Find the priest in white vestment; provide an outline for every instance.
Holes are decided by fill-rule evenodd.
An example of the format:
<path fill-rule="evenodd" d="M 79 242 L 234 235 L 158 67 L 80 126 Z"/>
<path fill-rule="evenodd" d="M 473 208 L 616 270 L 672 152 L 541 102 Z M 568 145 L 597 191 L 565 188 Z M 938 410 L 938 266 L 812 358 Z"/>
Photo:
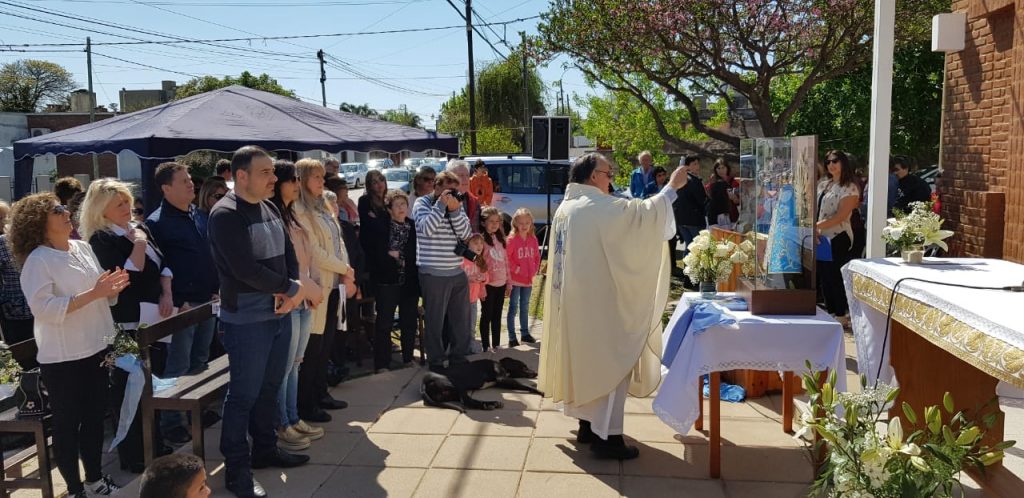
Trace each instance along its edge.
<path fill-rule="evenodd" d="M 623 442 L 624 403 L 627 393 L 640 397 L 649 396 L 660 383 L 661 321 L 668 296 L 670 265 L 665 242 L 676 233 L 672 204 L 687 178 L 685 168 L 675 170 L 664 190 L 645 200 L 619 198 L 608 194 L 614 174 L 608 161 L 600 154 L 588 154 L 577 159 L 570 168 L 570 183 L 552 221 L 551 245 L 545 294 L 545 310 L 539 372 L 539 389 L 561 406 L 565 414 L 580 420 L 577 442 L 591 444 L 592 453 L 601 458 L 625 459 L 638 457 L 638 449 Z"/>

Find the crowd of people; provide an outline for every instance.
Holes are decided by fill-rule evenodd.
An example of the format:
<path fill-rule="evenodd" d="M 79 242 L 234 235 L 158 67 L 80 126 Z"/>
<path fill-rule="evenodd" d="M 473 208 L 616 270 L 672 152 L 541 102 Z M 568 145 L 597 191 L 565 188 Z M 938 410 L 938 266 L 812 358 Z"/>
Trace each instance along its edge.
<path fill-rule="evenodd" d="M 47 385 L 53 414 L 55 461 L 72 497 L 107 495 L 119 488 L 100 468 L 105 413 L 118 414 L 128 374 L 101 366 L 116 329 L 132 335 L 143 325 L 216 300 L 219 315 L 182 330 L 152 351 L 154 373 L 164 379 L 201 372 L 217 353 L 228 354 L 230 381 L 223 407 L 220 449 L 225 458 L 227 488 L 238 496 L 265 496 L 265 490 L 253 479 L 252 468 L 302 466 L 310 457 L 299 453 L 325 434 L 316 424 L 331 421 L 331 412 L 348 406 L 328 393 L 332 372 L 342 368 L 347 355 L 339 336 L 359 326 L 355 317 L 368 302 L 377 318 L 370 336 L 376 373 L 412 365 L 421 299 L 426 327 L 423 347 L 430 370 L 440 371 L 474 353 L 476 329 L 487 352 L 502 348 L 501 325 L 507 324 L 507 347 L 533 342 L 526 313 L 541 257 L 529 210 L 511 213 L 513 232 L 505 235 L 502 212 L 489 205 L 494 188 L 481 161 L 471 170 L 466 161 L 450 161 L 445 172 L 424 168 L 415 177 L 411 194 L 389 189 L 379 171 L 370 171 L 358 204 L 348 197 L 348 185 L 337 173 L 337 161 L 275 159 L 260 147 L 246 146 L 216 166 L 216 176 L 197 180 L 185 165 L 171 161 L 158 166 L 153 180 L 163 196 L 157 209 L 147 214 L 129 184 L 112 178 L 96 179 L 85 190 L 75 178 L 60 178 L 54 191 L 30 195 L 15 203 L 9 214 L 0 206 L 8 228 L 0 238 L 0 269 L 3 273 L 3 336 L 10 343 L 35 338 L 43 382 Z M 183 412 L 161 412 L 158 451 L 165 454 L 191 440 Z M 123 469 L 138 473 L 145 470 L 139 419 L 117 449 Z M 504 299 L 511 298 L 512 310 L 503 317 Z M 396 315 L 400 341 L 392 344 Z M 86 472 L 79 475 L 79 458 Z"/>

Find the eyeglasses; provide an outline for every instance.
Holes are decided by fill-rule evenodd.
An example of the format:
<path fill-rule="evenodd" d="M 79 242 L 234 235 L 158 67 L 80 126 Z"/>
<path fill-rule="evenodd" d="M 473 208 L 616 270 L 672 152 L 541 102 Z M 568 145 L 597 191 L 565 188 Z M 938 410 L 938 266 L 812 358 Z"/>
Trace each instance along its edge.
<path fill-rule="evenodd" d="M 222 193 L 216 193 L 212 195 L 213 198 L 219 200 L 223 198 L 226 194 Z"/>
<path fill-rule="evenodd" d="M 836 158 L 832 158 L 834 159 L 828 159 L 826 160 L 826 164 L 830 164 L 837 163 L 837 164 L 841 162 L 840 159 Z"/>
<path fill-rule="evenodd" d="M 56 205 L 52 208 L 51 212 L 54 214 L 61 215 L 65 214 L 70 213 L 70 210 L 67 206 L 63 205 Z"/>
<path fill-rule="evenodd" d="M 595 169 L 594 171 L 597 173 L 601 173 L 605 175 L 610 179 L 613 179 L 614 177 L 613 173 L 609 169 L 608 171 Z"/>

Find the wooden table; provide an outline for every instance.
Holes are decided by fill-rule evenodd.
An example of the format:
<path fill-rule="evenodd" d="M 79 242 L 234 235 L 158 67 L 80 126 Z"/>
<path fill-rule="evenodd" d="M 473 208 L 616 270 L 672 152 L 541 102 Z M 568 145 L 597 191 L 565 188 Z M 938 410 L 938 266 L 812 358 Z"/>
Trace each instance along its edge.
<path fill-rule="evenodd" d="M 990 412 L 998 415 L 995 425 L 987 431 L 982 443 L 991 444 L 1004 439 L 1003 415 L 996 404 L 977 411 L 996 397 L 996 386 L 1001 382 L 1017 388 L 1024 388 L 1024 321 L 1019 312 L 1024 305 L 1024 294 L 993 290 L 965 289 L 907 280 L 900 284 L 894 298 L 892 289 L 900 279 L 910 278 L 993 287 L 1019 285 L 1024 276 L 1024 265 L 990 259 L 926 258 L 927 265 L 907 265 L 892 259 L 854 260 L 844 270 L 844 279 L 851 295 L 851 319 L 857 343 L 859 368 L 871 384 L 877 376 L 884 382 L 898 381 L 900 392 L 891 414 L 902 416 L 902 402 L 908 402 L 919 414 L 925 406 L 941 404 L 945 391 L 952 394 L 957 411 L 966 410 L 979 420 Z M 997 463 L 987 468 L 986 476 L 970 472 L 982 486 L 986 496 L 1020 497 L 1024 481 Z M 888 310 L 891 298 L 893 302 L 891 317 Z"/>
<path fill-rule="evenodd" d="M 783 431 L 792 432 L 794 386 L 796 381 L 793 372 L 803 372 L 807 361 L 819 372 L 845 369 L 845 346 L 842 326 L 823 311 L 814 316 L 756 316 L 746 312 L 730 312 L 737 320 L 736 327 L 715 326 L 697 334 L 687 333 L 673 358 L 666 358 L 669 367 L 653 406 L 655 414 L 680 434 L 685 434 L 691 426 L 703 431 L 703 406 L 700 386 L 694 393 L 692 381 L 709 374 L 710 404 L 709 474 L 713 479 L 721 476 L 720 372 L 740 368 L 769 371 L 771 376 L 782 370 L 784 379 L 783 385 L 791 388 L 783 390 Z M 681 327 L 680 321 L 690 305 L 685 299 L 696 297 L 696 293 L 686 293 L 667 327 L 663 343 L 667 345 Z M 845 390 L 846 375 L 837 375 L 837 389 Z"/>

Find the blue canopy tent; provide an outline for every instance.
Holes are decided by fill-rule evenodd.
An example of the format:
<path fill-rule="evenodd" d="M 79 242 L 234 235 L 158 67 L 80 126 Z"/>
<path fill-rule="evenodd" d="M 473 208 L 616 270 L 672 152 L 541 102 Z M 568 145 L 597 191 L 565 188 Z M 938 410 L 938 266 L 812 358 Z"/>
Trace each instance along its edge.
<path fill-rule="evenodd" d="M 143 196 L 148 210 L 156 207 L 161 196 L 152 179 L 156 165 L 196 150 L 231 152 L 244 145 L 258 145 L 268 150 L 301 151 L 320 150 L 333 153 L 348 150 L 364 152 L 379 151 L 389 152 L 435 150 L 458 154 L 458 140 L 452 136 L 356 115 L 303 102 L 292 98 L 239 86 L 232 86 L 101 121 L 15 142 L 15 199 L 31 193 L 32 158 L 48 153 L 60 154 L 118 153 L 127 149 L 139 156 L 142 164 Z"/>

